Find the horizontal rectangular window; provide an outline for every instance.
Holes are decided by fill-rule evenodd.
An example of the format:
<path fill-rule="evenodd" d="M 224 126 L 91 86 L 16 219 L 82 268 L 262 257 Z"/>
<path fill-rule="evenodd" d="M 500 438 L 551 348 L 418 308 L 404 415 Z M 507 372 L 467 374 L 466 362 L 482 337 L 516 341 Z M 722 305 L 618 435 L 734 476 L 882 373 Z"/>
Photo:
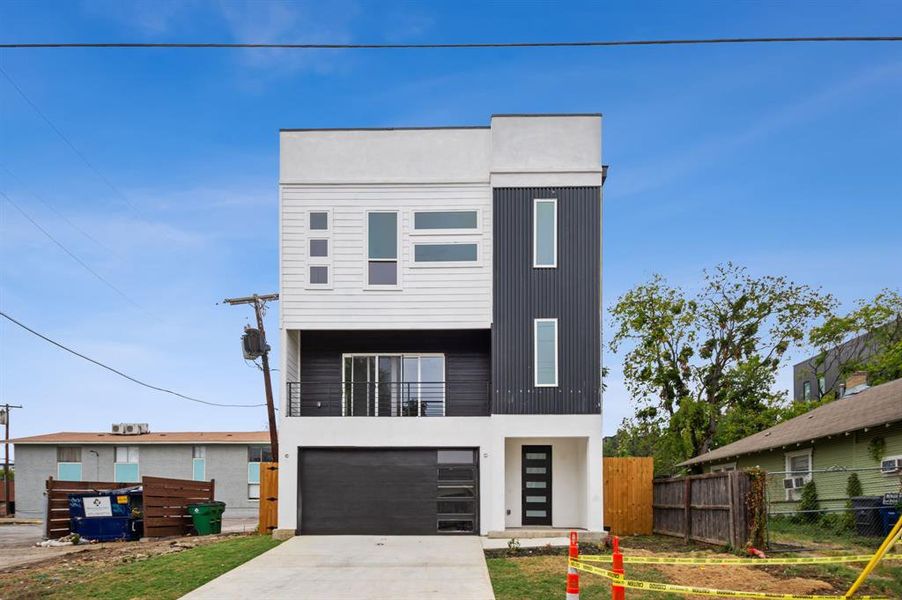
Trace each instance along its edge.
<path fill-rule="evenodd" d="M 437 512 L 441 514 L 475 514 L 475 502 L 471 500 L 467 501 L 439 501 L 437 504 Z"/>
<path fill-rule="evenodd" d="M 474 520 L 449 520 L 441 519 L 438 520 L 437 529 L 440 532 L 450 533 L 453 532 L 474 532 Z"/>
<path fill-rule="evenodd" d="M 529 488 L 533 488 L 542 489 L 546 488 L 546 482 L 544 481 L 527 481 L 526 483 L 526 487 Z"/>
<path fill-rule="evenodd" d="M 525 500 L 528 503 L 547 503 L 547 496 L 526 496 Z"/>
<path fill-rule="evenodd" d="M 476 229 L 478 224 L 478 216 L 477 211 L 418 211 L 414 213 L 414 230 L 440 230 L 444 229 L 455 230 Z"/>
<path fill-rule="evenodd" d="M 528 517 L 546 517 L 548 513 L 544 510 L 527 510 L 525 516 Z"/>
<path fill-rule="evenodd" d="M 438 470 L 438 479 L 440 482 L 445 481 L 475 481 L 475 467 L 440 467 Z"/>
<path fill-rule="evenodd" d="M 536 199 L 534 203 L 533 252 L 534 267 L 543 268 L 557 268 L 557 199 Z"/>
<path fill-rule="evenodd" d="M 547 455 L 544 453 L 526 453 L 526 459 L 544 460 L 545 459 Z"/>
<path fill-rule="evenodd" d="M 475 488 L 470 486 L 450 487 L 440 487 L 438 489 L 438 498 L 476 498 Z"/>
<path fill-rule="evenodd" d="M 440 464 L 464 464 L 471 465 L 474 461 L 474 454 L 473 450 L 437 450 L 437 462 Z"/>
<path fill-rule="evenodd" d="M 248 462 L 272 462 L 272 454 L 270 446 L 253 446 L 248 448 Z"/>
<path fill-rule="evenodd" d="M 315 285 L 326 285 L 329 283 L 328 266 L 311 266 L 309 269 L 309 283 Z"/>
<path fill-rule="evenodd" d="M 114 478 L 116 482 L 122 482 L 131 483 L 140 481 L 138 464 L 134 463 L 116 463 L 114 466 Z"/>
<path fill-rule="evenodd" d="M 309 257 L 328 257 L 328 239 L 311 239 L 309 242 Z"/>
<path fill-rule="evenodd" d="M 416 263 L 433 262 L 476 262 L 478 259 L 478 249 L 477 244 L 451 243 L 447 244 L 414 244 L 414 259 Z"/>
<path fill-rule="evenodd" d="M 115 463 L 138 463 L 138 456 L 139 450 L 137 446 L 119 446 L 115 448 Z"/>
<path fill-rule="evenodd" d="M 558 344 L 557 319 L 535 319 L 534 324 L 534 371 L 536 387 L 556 387 L 558 383 Z"/>
<path fill-rule="evenodd" d="M 309 230 L 329 230 L 329 216 L 328 212 L 322 211 L 309 212 Z"/>
<path fill-rule="evenodd" d="M 61 446 L 57 448 L 57 462 L 64 463 L 81 463 L 81 447 L 75 447 Z"/>
<path fill-rule="evenodd" d="M 529 474 L 545 474 L 546 472 L 546 468 L 544 467 L 527 467 L 526 469 L 526 473 Z"/>
<path fill-rule="evenodd" d="M 58 465 L 57 479 L 61 481 L 82 481 L 82 464 L 79 462 L 76 463 L 72 462 L 59 462 Z"/>

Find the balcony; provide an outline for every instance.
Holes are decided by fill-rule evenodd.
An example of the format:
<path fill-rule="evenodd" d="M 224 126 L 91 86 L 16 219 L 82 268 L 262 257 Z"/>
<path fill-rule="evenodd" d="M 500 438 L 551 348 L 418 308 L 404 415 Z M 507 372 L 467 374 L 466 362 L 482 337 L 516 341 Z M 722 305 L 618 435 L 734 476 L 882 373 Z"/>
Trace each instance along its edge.
<path fill-rule="evenodd" d="M 337 382 L 331 383 L 309 382 L 287 382 L 288 399 L 287 408 L 289 417 L 328 416 L 369 417 L 431 417 L 454 416 L 488 416 L 490 412 L 490 383 L 486 381 L 438 382 Z"/>

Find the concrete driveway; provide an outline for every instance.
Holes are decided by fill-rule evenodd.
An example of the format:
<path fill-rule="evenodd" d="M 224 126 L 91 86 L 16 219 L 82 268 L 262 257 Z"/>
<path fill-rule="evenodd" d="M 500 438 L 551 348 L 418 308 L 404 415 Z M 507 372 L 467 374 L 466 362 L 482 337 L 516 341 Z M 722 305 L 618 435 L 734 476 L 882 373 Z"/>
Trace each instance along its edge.
<path fill-rule="evenodd" d="M 479 537 L 422 536 L 299 536 L 217 578 L 184 597 L 191 600 L 261 598 L 274 599 L 399 600 L 446 599 L 469 600 L 493 600 L 494 596 Z"/>

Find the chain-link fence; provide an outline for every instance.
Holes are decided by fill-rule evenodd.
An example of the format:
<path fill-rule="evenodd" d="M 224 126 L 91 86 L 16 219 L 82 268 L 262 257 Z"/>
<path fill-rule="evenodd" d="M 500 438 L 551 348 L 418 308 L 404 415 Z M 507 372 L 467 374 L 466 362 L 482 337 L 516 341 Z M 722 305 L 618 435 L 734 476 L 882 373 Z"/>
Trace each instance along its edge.
<path fill-rule="evenodd" d="M 768 515 L 767 520 L 768 545 L 772 549 L 788 550 L 831 546 L 842 547 L 850 545 L 877 546 L 899 518 L 902 507 L 902 471 L 885 472 L 878 468 L 853 469 L 835 467 L 822 470 L 768 472 L 766 491 Z"/>

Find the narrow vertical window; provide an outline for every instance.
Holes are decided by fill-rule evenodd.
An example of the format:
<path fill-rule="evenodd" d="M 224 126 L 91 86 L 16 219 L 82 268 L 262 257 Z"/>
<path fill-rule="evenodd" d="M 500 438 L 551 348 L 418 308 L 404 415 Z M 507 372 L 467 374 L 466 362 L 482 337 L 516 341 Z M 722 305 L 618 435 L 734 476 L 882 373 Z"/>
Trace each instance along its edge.
<path fill-rule="evenodd" d="M 557 329 L 558 323 L 557 319 L 534 319 L 534 363 L 535 387 L 556 387 L 558 383 L 558 336 Z"/>
<path fill-rule="evenodd" d="M 533 228 L 533 265 L 537 268 L 557 268 L 557 199 L 534 199 Z"/>
<path fill-rule="evenodd" d="M 194 446 L 192 453 L 192 467 L 193 479 L 196 481 L 206 481 L 205 464 L 205 446 Z"/>
<path fill-rule="evenodd" d="M 369 212 L 368 217 L 368 284 L 372 286 L 385 285 L 397 285 L 398 281 L 398 216 L 396 212 Z"/>

